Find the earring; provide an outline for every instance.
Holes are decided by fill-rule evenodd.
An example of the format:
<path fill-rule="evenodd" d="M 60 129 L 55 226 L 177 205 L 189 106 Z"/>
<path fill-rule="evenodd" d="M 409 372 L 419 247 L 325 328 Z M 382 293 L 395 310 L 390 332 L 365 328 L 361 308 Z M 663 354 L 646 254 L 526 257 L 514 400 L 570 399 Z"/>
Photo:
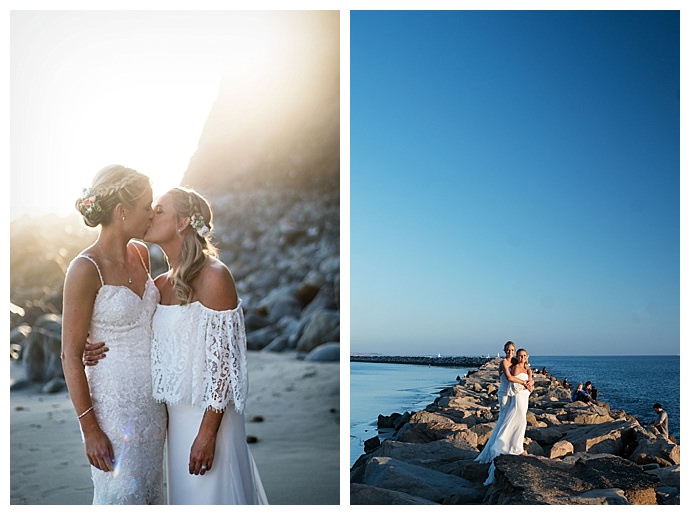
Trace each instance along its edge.
<path fill-rule="evenodd" d="M 122 221 L 125 221 L 125 216 L 122 216 Z"/>

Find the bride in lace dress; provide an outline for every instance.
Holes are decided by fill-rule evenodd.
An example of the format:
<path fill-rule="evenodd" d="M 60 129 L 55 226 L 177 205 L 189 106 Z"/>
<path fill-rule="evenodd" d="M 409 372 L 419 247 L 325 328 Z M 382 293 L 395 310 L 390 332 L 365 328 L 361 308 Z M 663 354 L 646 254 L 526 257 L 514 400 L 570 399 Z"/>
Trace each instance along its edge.
<path fill-rule="evenodd" d="M 166 255 L 170 270 L 155 280 L 160 294 L 160 303 L 153 318 L 152 365 L 154 399 L 166 404 L 169 417 L 167 455 L 169 504 L 268 504 L 261 480 L 246 441 L 244 410 L 247 393 L 246 341 L 242 308 L 231 272 L 217 257 L 208 237 L 211 229 L 212 214 L 207 202 L 194 191 L 175 188 L 161 197 L 155 207 L 155 216 L 147 235 L 147 241 L 158 244 Z"/>
<path fill-rule="evenodd" d="M 93 504 L 162 504 L 164 500 L 163 479 L 163 455 L 166 426 L 166 409 L 151 398 L 152 380 L 150 362 L 151 320 L 159 299 L 159 294 L 148 272 L 149 255 L 146 246 L 130 240 L 143 237 L 152 219 L 152 193 L 148 178 L 136 171 L 119 166 L 104 168 L 96 177 L 92 187 L 76 204 L 86 224 L 92 227 L 102 226 L 97 241 L 73 260 L 68 270 L 64 284 L 62 351 L 64 376 L 77 414 L 94 485 Z M 84 371 L 82 355 L 87 336 L 108 346 L 109 359 Z"/>
<path fill-rule="evenodd" d="M 533 387 L 531 370 L 527 364 L 528 356 L 525 349 L 519 349 L 516 354 L 516 363 L 511 367 L 510 372 L 517 382 L 507 382 L 508 400 L 506 404 L 501 407 L 498 420 L 487 443 L 482 451 L 474 461 L 482 463 L 491 463 L 488 477 L 484 484 L 488 485 L 494 482 L 494 465 L 493 461 L 496 456 L 504 454 L 522 455 L 527 454 L 524 450 L 524 437 L 526 429 L 526 415 L 528 407 L 529 396 Z"/>

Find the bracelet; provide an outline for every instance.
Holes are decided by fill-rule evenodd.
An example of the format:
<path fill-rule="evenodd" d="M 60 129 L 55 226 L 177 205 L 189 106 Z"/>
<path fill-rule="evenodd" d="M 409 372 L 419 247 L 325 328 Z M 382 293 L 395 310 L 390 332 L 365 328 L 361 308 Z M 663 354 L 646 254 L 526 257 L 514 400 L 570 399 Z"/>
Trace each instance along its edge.
<path fill-rule="evenodd" d="M 84 417 L 86 415 L 95 408 L 94 407 L 92 404 L 92 406 L 88 408 L 88 409 L 78 416 L 78 419 L 80 419 Z"/>

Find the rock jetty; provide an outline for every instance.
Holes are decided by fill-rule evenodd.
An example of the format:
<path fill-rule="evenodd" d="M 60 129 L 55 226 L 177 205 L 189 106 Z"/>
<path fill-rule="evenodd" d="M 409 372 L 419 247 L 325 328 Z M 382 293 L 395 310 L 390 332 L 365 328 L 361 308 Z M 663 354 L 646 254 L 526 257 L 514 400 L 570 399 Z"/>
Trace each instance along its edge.
<path fill-rule="evenodd" d="M 481 357 L 443 356 L 393 356 L 371 355 L 350 355 L 350 361 L 355 362 L 387 363 L 396 364 L 422 365 L 448 367 L 478 367 L 488 362 L 491 358 Z"/>
<path fill-rule="evenodd" d="M 550 375 L 534 374 L 535 389 L 530 397 L 525 444 L 526 456 L 503 455 L 495 459 L 495 483 L 484 487 L 489 465 L 474 461 L 488 439 L 498 417 L 497 395 L 499 359 L 493 359 L 459 380 L 457 385 L 444 389 L 433 403 L 419 412 L 379 416 L 379 429 L 392 431 L 392 436 L 381 441 L 378 436 L 365 442 L 365 453 L 352 465 L 350 473 L 350 504 L 355 505 L 378 504 L 508 504 L 581 505 L 680 504 L 680 447 L 676 442 L 647 430 L 635 418 L 600 401 L 592 405 L 570 401 L 570 392 Z"/>

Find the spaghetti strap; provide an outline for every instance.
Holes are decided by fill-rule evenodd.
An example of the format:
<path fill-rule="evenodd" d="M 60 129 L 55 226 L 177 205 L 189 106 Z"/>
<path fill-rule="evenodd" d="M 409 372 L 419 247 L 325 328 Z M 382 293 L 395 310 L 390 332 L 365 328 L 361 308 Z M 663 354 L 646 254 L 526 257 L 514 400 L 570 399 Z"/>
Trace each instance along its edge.
<path fill-rule="evenodd" d="M 103 278 L 99 267 L 97 263 L 94 259 L 89 256 L 85 255 L 81 254 L 83 255 L 78 255 L 77 258 L 84 258 L 92 262 L 96 268 L 101 282 L 102 287 L 104 284 Z"/>
<path fill-rule="evenodd" d="M 137 244 L 134 244 L 134 247 L 146 272 L 149 273 L 149 271 L 147 267 L 141 254 Z"/>

